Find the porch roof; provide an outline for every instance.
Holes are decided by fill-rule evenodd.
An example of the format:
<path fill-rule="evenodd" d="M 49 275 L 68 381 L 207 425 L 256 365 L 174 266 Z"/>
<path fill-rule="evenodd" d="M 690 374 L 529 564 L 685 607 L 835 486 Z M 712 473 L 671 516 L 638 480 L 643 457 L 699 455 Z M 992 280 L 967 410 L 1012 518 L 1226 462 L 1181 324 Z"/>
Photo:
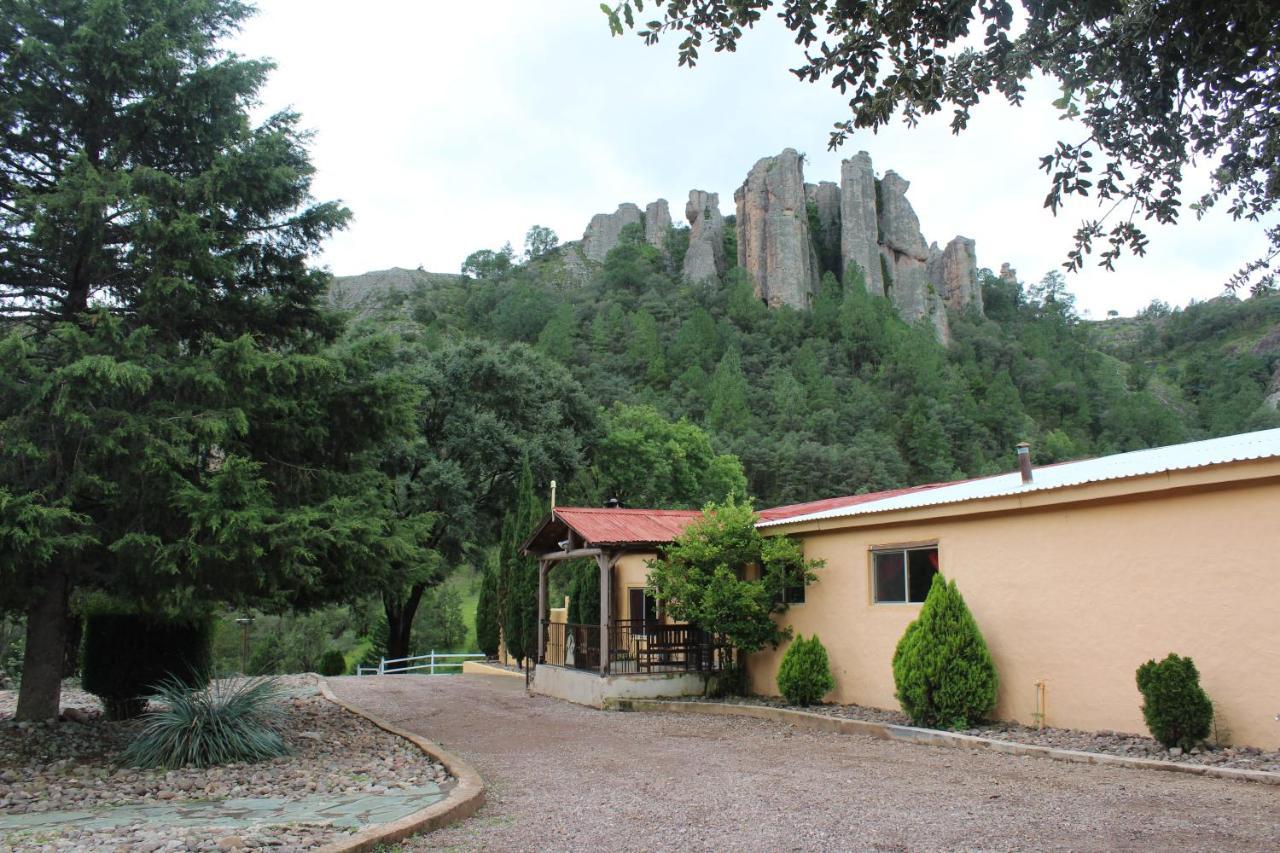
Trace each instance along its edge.
<path fill-rule="evenodd" d="M 578 538 L 580 547 L 631 547 L 669 543 L 682 532 L 689 523 L 702 516 L 700 510 L 677 510 L 559 507 L 545 517 L 522 547 L 524 553 L 534 554 L 556 550 L 571 531 Z"/>

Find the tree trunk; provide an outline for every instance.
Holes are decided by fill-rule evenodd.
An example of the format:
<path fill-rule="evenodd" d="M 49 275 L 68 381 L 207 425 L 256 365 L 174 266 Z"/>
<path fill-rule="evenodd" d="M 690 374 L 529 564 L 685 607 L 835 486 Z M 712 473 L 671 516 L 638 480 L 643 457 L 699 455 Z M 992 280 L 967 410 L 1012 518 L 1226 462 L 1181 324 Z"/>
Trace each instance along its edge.
<path fill-rule="evenodd" d="M 409 657 L 412 624 L 426 585 L 416 585 L 411 588 L 409 595 L 403 600 L 384 595 L 384 609 L 387 619 L 388 629 L 386 658 L 393 659 Z M 406 664 L 400 663 L 387 670 L 391 671 L 401 668 Z"/>
<path fill-rule="evenodd" d="M 15 716 L 18 721 L 37 721 L 57 718 L 60 708 L 60 691 L 63 674 L 68 622 L 68 580 L 65 568 L 55 567 L 47 572 L 27 611 L 26 646 L 18 703 Z"/>

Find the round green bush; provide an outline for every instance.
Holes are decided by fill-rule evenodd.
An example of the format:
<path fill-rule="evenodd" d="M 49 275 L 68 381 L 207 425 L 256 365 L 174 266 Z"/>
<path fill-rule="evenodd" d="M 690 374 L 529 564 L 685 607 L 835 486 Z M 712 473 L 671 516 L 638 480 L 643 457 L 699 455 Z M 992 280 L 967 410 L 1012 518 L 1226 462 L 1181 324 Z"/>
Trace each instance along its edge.
<path fill-rule="evenodd" d="M 1212 702 L 1200 685 L 1198 670 L 1191 659 L 1171 653 L 1161 662 L 1150 660 L 1140 666 L 1136 673 L 1137 685 L 1144 698 L 1142 712 L 1150 734 L 1167 747 L 1177 746 L 1189 751 L 1210 735 L 1213 717 Z"/>
<path fill-rule="evenodd" d="M 777 676 L 778 689 L 791 705 L 806 706 L 819 703 L 823 696 L 835 687 L 835 682 L 831 673 L 826 650 L 815 633 L 808 641 L 801 635 L 796 637 L 787 650 L 780 665 Z"/>
<path fill-rule="evenodd" d="M 322 655 L 318 666 L 320 675 L 326 676 L 339 676 L 345 674 L 347 669 L 346 661 L 344 656 L 338 649 L 330 648 Z"/>
<path fill-rule="evenodd" d="M 975 621 L 953 581 L 949 583 L 940 575 L 935 575 L 928 595 L 918 618 L 908 626 L 896 649 L 893 659 L 893 669 L 897 695 L 903 709 L 918 727 L 966 728 L 984 719 L 995 706 L 998 686 L 998 675 L 988 649 Z"/>
<path fill-rule="evenodd" d="M 153 694 L 160 683 L 175 679 L 190 687 L 201 687 L 208 683 L 212 666 L 212 620 L 203 617 L 186 620 L 167 620 L 134 613 L 92 612 L 85 614 L 82 688 L 102 700 L 108 719 L 121 720 L 139 716 L 146 704 L 146 697 Z"/>

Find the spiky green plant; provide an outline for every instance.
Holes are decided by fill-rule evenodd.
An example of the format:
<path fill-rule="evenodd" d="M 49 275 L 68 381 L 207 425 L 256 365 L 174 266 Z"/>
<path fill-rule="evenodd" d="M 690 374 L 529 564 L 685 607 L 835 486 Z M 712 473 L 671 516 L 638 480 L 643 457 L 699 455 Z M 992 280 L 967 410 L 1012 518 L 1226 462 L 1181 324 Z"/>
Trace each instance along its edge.
<path fill-rule="evenodd" d="M 204 767 L 236 762 L 255 762 L 287 754 L 289 749 L 282 736 L 284 709 L 280 702 L 282 689 L 274 678 L 214 680 L 203 688 L 191 689 L 177 679 L 166 680 L 155 688 L 154 698 L 161 707 L 144 714 L 140 731 L 123 753 L 123 760 L 131 766 L 164 768 Z"/>

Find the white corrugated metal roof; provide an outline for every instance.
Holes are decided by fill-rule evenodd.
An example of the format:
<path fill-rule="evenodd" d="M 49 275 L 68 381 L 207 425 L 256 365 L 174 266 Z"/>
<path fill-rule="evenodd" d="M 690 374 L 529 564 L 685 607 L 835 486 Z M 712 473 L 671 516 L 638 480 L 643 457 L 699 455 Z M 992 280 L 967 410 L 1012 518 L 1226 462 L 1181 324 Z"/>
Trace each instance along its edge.
<path fill-rule="evenodd" d="M 773 521 L 759 522 L 759 528 L 976 500 L 1042 491 L 1099 482 L 1264 458 L 1280 457 L 1280 429 L 1267 430 L 1058 464 L 1034 469 L 1033 482 L 1023 485 L 1019 471 L 989 477 L 941 485 L 935 488 Z"/>

